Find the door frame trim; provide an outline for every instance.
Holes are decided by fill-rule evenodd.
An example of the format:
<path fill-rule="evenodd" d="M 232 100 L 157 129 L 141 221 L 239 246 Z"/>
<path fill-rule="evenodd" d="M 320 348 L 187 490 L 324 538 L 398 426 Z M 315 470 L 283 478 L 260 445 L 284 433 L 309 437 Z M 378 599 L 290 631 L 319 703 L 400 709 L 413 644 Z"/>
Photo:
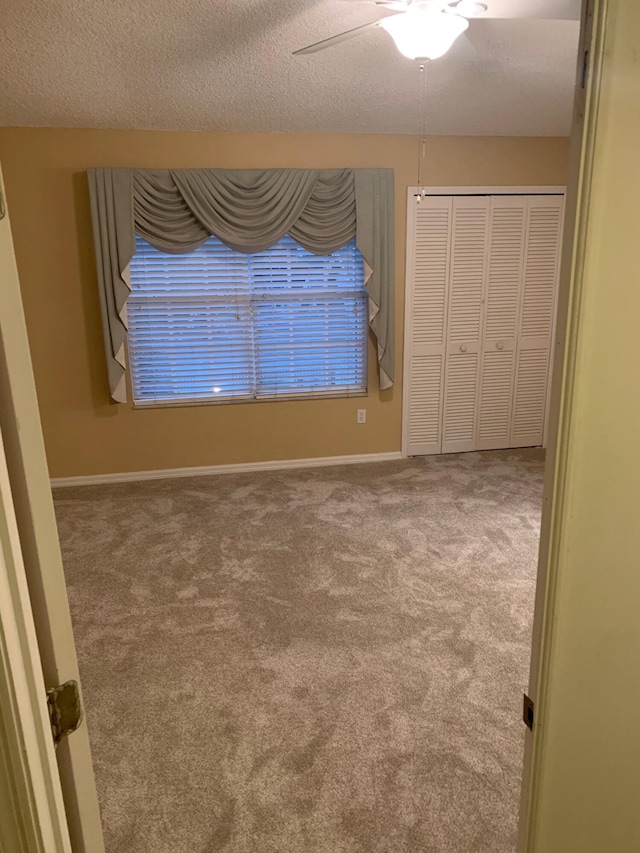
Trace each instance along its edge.
<path fill-rule="evenodd" d="M 412 186 L 408 187 L 408 203 L 414 197 L 414 193 L 421 189 L 427 196 L 484 195 L 566 195 L 567 187 L 566 186 L 466 186 L 444 187 L 424 187 Z"/>
<path fill-rule="evenodd" d="M 0 834 L 0 847 L 27 853 L 72 853 L 61 785 L 46 704 L 45 682 L 28 587 L 23 547 L 18 528 L 15 498 L 10 479 L 4 425 L 15 416 L 11 403 L 1 395 L 3 404 L 0 431 L 0 791 L 12 808 L 4 814 Z M 6 211 L 0 222 L 0 274 L 2 278 L 2 317 L 0 321 L 0 380 L 8 370 L 6 348 L 7 328 L 17 326 L 22 318 L 15 316 L 19 302 L 14 298 L 18 287 L 9 221 Z M 2 175 L 0 170 L 0 197 L 3 192 Z M 24 369 L 31 369 L 28 358 Z"/>
<path fill-rule="evenodd" d="M 0 222 L 0 273 L 3 285 L 0 291 L 0 425 L 11 492 L 11 511 L 14 515 L 18 531 L 21 559 L 28 588 L 28 604 L 37 640 L 39 663 L 46 687 L 54 687 L 68 680 L 80 680 L 45 450 L 11 231 L 9 211 Z M 86 721 L 79 729 L 60 743 L 55 753 L 58 780 L 64 804 L 64 818 L 74 853 L 104 853 L 104 845 Z M 39 692 L 30 696 L 34 716 L 41 714 L 45 696 Z M 47 770 L 47 744 L 40 744 L 43 773 Z M 24 656 L 22 662 L 30 679 L 37 678 L 33 672 L 29 673 L 30 659 Z M 70 849 L 58 845 L 47 848 L 58 853 Z M 37 820 L 37 814 L 25 815 L 25 820 Z M 8 689 L 5 678 L 0 684 L 0 689 Z M 2 188 L 2 175 L 0 170 L 0 192 Z"/>
<path fill-rule="evenodd" d="M 3 830 L 12 832 L 12 847 L 18 853 L 72 853 L 49 719 L 46 708 L 46 691 L 29 597 L 4 450 L 0 436 L 0 750 L 0 786 L 14 804 L 14 815 L 6 815 Z"/>
<path fill-rule="evenodd" d="M 546 731 L 544 724 L 549 694 L 550 659 L 554 629 L 554 607 L 557 591 L 559 557 L 563 534 L 568 455 L 573 414 L 572 408 L 586 243 L 588 230 L 591 187 L 596 149 L 596 137 L 609 0 L 583 0 L 580 43 L 577 63 L 576 90 L 569 171 L 569 192 L 566 204 L 555 339 L 555 357 L 551 388 L 548 448 L 544 487 L 540 547 L 537 575 L 529 682 L 527 694 L 535 704 L 535 719 L 532 731 L 525 729 L 523 770 L 519 812 L 517 853 L 534 853 L 536 846 L 536 822 L 541 783 L 542 755 Z"/>

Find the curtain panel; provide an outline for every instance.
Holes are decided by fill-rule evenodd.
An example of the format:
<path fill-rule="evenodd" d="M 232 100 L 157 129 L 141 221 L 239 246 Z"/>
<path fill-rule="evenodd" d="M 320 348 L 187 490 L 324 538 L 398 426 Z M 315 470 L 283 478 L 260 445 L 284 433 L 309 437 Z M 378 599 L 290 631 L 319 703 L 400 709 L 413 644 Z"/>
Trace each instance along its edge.
<path fill-rule="evenodd" d="M 88 171 L 93 228 L 104 335 L 111 397 L 118 402 L 126 402 L 126 372 L 127 299 L 130 292 L 129 265 L 134 253 L 136 233 L 162 252 L 181 253 L 192 251 L 212 234 L 235 251 L 250 253 L 266 250 L 288 233 L 308 251 L 321 255 L 331 254 L 354 237 L 365 262 L 365 285 L 369 298 L 369 325 L 376 339 L 381 389 L 392 387 L 394 376 L 394 244 L 393 171 L 389 169 L 355 169 L 327 170 L 281 169 L 253 170 L 197 169 L 161 170 L 95 168 Z"/>

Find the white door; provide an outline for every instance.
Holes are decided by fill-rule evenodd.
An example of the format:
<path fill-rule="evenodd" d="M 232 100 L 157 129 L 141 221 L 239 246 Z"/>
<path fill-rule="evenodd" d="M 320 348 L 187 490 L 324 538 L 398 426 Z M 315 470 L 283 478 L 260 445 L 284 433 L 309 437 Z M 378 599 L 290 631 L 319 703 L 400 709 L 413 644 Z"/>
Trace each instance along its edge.
<path fill-rule="evenodd" d="M 447 453 L 475 450 L 476 427 L 482 327 L 483 323 L 483 299 L 485 286 L 490 199 L 486 197 L 472 197 L 460 196 L 452 199 L 452 224 L 448 308 L 446 327 L 446 350 L 443 409 L 442 452 Z"/>
<path fill-rule="evenodd" d="M 4 444 L 9 486 L 41 663 L 40 677 L 48 688 L 71 680 L 79 681 L 78 669 L 37 401 L 8 216 L 3 207 L 4 190 L 0 173 L 0 270 L 2 282 L 0 289 L 0 430 Z M 74 853 L 103 853 L 104 849 L 86 722 L 59 745 L 56 755 L 69 832 Z M 34 718 L 42 710 L 36 694 L 32 698 Z M 39 677 L 32 667 L 24 673 L 34 681 Z M 64 849 L 59 845 L 46 847 L 47 853 Z M 48 758 L 43 747 L 43 767 Z M 23 667 L 30 667 L 26 656 Z M 39 700 L 45 704 L 44 692 Z"/>
<path fill-rule="evenodd" d="M 486 281 L 484 318 L 481 353 L 480 378 L 476 443 L 476 449 L 483 450 L 506 448 L 511 447 L 511 425 L 523 259 L 524 255 L 527 218 L 527 198 L 522 196 L 492 196 L 491 201 L 489 232 L 489 255 Z"/>
<path fill-rule="evenodd" d="M 43 701 L 46 692 L 31 609 L 11 489 L 2 440 L 0 435 L 0 850 L 4 853 L 70 853 L 71 848 L 49 718 Z M 0 257 L 0 273 L 5 271 Z"/>
<path fill-rule="evenodd" d="M 407 322 L 405 328 L 407 358 L 405 364 L 405 419 L 408 424 L 406 447 L 407 455 L 439 454 L 442 447 L 442 416 L 445 351 L 445 327 L 448 303 L 451 223 L 452 219 L 452 199 L 448 197 L 427 198 L 409 208 L 407 259 Z"/>
<path fill-rule="evenodd" d="M 518 330 L 513 411 L 510 438 L 510 447 L 538 446 L 543 444 L 550 369 L 551 342 L 554 326 L 564 207 L 564 198 L 560 196 L 538 196 L 527 199 L 527 221 Z"/>

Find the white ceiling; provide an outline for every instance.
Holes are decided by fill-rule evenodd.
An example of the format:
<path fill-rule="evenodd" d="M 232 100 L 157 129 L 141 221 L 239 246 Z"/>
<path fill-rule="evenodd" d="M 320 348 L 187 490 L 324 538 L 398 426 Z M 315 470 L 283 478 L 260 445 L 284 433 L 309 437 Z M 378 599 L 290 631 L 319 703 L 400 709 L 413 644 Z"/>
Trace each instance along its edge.
<path fill-rule="evenodd" d="M 319 53 L 294 58 L 293 50 L 380 17 L 380 9 L 360 0 L 63 0 L 0 0 L 0 125 L 8 126 L 104 127 L 244 131 L 301 131 L 405 133 L 420 132 L 418 64 L 400 56 L 387 33 L 379 28 Z M 469 32 L 477 53 L 469 58 L 456 49 L 428 66 L 428 133 L 461 135 L 566 135 L 570 126 L 578 32 L 578 22 L 535 20 L 472 20 Z"/>

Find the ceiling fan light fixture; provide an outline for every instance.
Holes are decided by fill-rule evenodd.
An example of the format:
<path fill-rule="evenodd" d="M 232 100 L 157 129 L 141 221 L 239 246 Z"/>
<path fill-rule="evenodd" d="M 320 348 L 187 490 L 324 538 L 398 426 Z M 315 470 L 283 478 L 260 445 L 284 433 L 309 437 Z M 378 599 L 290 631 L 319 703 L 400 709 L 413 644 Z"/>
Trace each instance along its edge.
<path fill-rule="evenodd" d="M 401 14 L 383 19 L 380 24 L 392 37 L 400 53 L 410 59 L 436 59 L 442 56 L 448 51 L 455 41 L 469 26 L 468 20 L 459 15 L 446 13 L 427 8 L 418 7 Z"/>
<path fill-rule="evenodd" d="M 453 11 L 458 14 L 467 17 L 476 17 L 485 13 L 488 8 L 486 4 L 481 2 L 475 2 L 475 0 L 459 0 L 455 7 L 453 7 Z"/>

